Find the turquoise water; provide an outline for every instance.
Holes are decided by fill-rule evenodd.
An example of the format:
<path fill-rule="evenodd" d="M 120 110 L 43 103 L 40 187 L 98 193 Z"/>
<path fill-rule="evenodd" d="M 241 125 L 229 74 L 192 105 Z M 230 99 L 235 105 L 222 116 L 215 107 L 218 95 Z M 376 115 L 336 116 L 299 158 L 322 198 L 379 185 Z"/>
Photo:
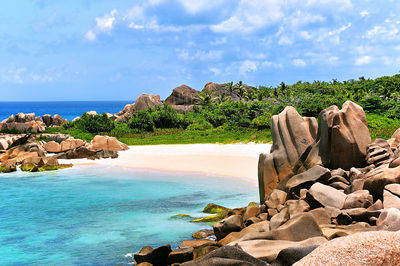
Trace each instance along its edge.
<path fill-rule="evenodd" d="M 184 174 L 169 174 L 120 168 L 87 166 L 46 173 L 22 173 L 0 174 L 0 265 L 114 265 L 118 263 L 125 264 L 129 262 L 125 254 L 135 252 L 145 245 L 156 246 L 168 243 L 175 247 L 183 240 L 190 239 L 191 233 L 208 226 L 191 223 L 183 220 L 174 220 L 169 217 L 179 213 L 189 214 L 193 216 L 202 216 L 201 210 L 206 204 L 211 202 L 231 207 L 238 207 L 257 200 L 257 188 L 255 184 L 231 178 Z"/>

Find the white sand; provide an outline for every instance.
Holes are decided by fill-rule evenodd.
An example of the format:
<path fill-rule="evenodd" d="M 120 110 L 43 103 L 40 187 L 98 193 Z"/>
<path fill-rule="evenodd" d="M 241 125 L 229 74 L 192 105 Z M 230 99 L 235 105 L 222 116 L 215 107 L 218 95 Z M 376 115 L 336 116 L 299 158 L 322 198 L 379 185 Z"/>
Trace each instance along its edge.
<path fill-rule="evenodd" d="M 220 176 L 229 176 L 239 178 L 244 178 L 252 181 L 257 182 L 257 170 L 259 155 L 261 153 L 268 153 L 272 144 L 257 144 L 251 143 L 249 144 L 228 144 L 224 145 L 218 144 L 200 144 L 178 145 L 131 146 L 128 151 L 119 152 L 119 157 L 116 159 L 104 159 L 92 161 L 84 159 L 72 160 L 60 160 L 60 163 L 72 163 L 76 166 L 83 165 L 111 165 L 132 168 L 158 170 L 176 172 L 189 172 Z"/>

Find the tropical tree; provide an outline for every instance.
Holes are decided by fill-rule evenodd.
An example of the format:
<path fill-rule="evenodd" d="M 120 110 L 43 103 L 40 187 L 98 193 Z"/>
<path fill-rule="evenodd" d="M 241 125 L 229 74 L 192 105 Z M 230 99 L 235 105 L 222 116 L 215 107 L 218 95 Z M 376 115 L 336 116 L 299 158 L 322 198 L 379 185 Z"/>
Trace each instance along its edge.
<path fill-rule="evenodd" d="M 209 105 L 213 103 L 215 100 L 214 96 L 214 92 L 207 90 L 205 90 L 205 91 L 199 94 L 198 95 L 199 100 L 198 104 L 204 107 Z"/>

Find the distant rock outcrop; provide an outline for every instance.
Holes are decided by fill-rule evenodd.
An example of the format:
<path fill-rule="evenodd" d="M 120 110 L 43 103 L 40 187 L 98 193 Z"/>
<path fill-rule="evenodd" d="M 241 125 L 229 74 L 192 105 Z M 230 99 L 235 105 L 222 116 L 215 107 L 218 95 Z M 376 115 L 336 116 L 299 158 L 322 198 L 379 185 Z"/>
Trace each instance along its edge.
<path fill-rule="evenodd" d="M 165 103 L 169 104 L 170 105 L 192 105 L 196 104 L 197 100 L 197 96 L 200 92 L 186 85 L 181 85 L 181 86 L 174 88 L 171 94 L 171 95 L 166 98 Z"/>
<path fill-rule="evenodd" d="M 198 101 L 198 95 L 200 92 L 190 87 L 185 85 L 181 85 L 181 86 L 174 88 L 170 96 L 169 95 L 165 101 L 165 103 L 171 105 L 174 109 L 180 113 L 184 114 L 189 112 L 193 110 L 193 105 L 197 103 Z"/>
<path fill-rule="evenodd" d="M 139 111 L 149 109 L 147 108 L 152 108 L 156 106 L 160 106 L 163 104 L 161 100 L 159 95 L 147 94 L 143 94 L 138 97 L 138 99 L 134 102 L 136 103 L 126 105 L 122 111 L 116 114 L 116 118 L 115 120 L 123 122 L 127 122 L 135 111 Z"/>
<path fill-rule="evenodd" d="M 60 126 L 68 121 L 57 114 L 52 117 L 49 115 L 45 115 L 41 118 L 42 117 L 36 117 L 34 113 L 25 114 L 23 113 L 19 113 L 16 115 L 12 115 L 8 118 L 4 120 L 0 123 L 0 130 L 16 131 L 21 132 L 26 132 L 39 133 L 44 132 L 46 127 L 53 126 Z"/>
<path fill-rule="evenodd" d="M 214 82 L 210 82 L 206 84 L 201 92 L 208 91 L 212 93 L 216 97 L 218 97 L 224 94 L 227 96 L 229 101 L 237 101 L 241 99 L 233 92 L 228 91 L 226 87 L 227 85 L 226 83 L 222 84 L 212 83 Z"/>

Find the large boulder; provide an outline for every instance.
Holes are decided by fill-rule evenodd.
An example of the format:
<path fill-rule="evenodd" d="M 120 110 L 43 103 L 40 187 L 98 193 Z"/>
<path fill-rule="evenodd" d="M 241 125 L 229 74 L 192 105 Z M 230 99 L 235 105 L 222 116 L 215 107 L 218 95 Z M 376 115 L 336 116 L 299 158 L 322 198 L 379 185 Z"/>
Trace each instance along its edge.
<path fill-rule="evenodd" d="M 149 108 L 151 108 L 162 105 L 162 102 L 159 95 L 147 94 L 143 94 L 139 96 L 135 102 L 132 107 L 134 111 L 138 111 L 145 110 Z"/>
<path fill-rule="evenodd" d="M 241 241 L 256 240 L 256 239 L 275 240 L 301 241 L 314 237 L 318 237 L 323 235 L 323 234 L 313 215 L 309 213 L 302 213 L 295 215 L 288 221 L 277 229 L 271 231 L 265 232 L 251 232 L 247 234 L 240 239 L 236 241 L 231 242 L 230 245 L 234 245 Z"/>
<path fill-rule="evenodd" d="M 43 147 L 47 152 L 52 153 L 57 153 L 61 152 L 61 145 L 58 143 L 54 141 L 50 141 L 46 143 L 43 146 Z"/>
<path fill-rule="evenodd" d="M 130 149 L 127 145 L 119 141 L 114 137 L 96 135 L 93 139 L 88 147 L 88 150 L 93 151 L 103 150 L 112 151 L 122 151 Z"/>
<path fill-rule="evenodd" d="M 127 104 L 124 108 L 123 110 L 116 114 L 116 116 L 115 120 L 119 121 L 120 122 L 128 122 L 134 112 L 144 110 L 158 106 L 160 106 L 163 104 L 161 100 L 159 95 L 147 94 L 141 94 L 133 104 Z"/>
<path fill-rule="evenodd" d="M 237 247 L 226 246 L 220 248 L 213 251 L 201 258 L 197 260 L 192 261 L 181 264 L 183 266 L 200 266 L 219 265 L 223 266 L 224 265 L 229 266 L 227 265 L 234 266 L 268 266 L 269 264 L 261 260 L 255 258 L 245 252 L 241 249 Z"/>
<path fill-rule="evenodd" d="M 218 245 L 224 246 L 234 241 L 236 241 L 240 239 L 246 235 L 250 233 L 254 233 L 269 232 L 270 230 L 270 222 L 268 221 L 263 221 L 258 223 L 252 224 L 238 232 L 232 232 L 222 239 L 223 240 L 218 241 Z"/>
<path fill-rule="evenodd" d="M 60 145 L 61 152 L 62 152 L 75 149 L 84 145 L 85 145 L 86 142 L 80 139 L 68 139 L 66 140 L 61 142 Z"/>
<path fill-rule="evenodd" d="M 384 164 L 372 170 L 365 174 L 364 181 L 365 179 L 364 186 L 363 184 L 364 189 L 369 190 L 372 195 L 373 195 L 374 199 L 383 199 L 383 193 L 385 185 L 400 183 L 400 166 L 395 167 L 391 168 L 389 164 Z"/>
<path fill-rule="evenodd" d="M 323 183 L 328 181 L 328 180 L 331 176 L 330 170 L 319 165 L 317 165 L 304 172 L 294 176 L 289 179 L 286 184 L 286 188 L 288 191 L 290 196 L 294 194 L 298 196 L 299 196 L 300 189 L 304 188 L 308 188 L 312 186 L 313 184 L 317 182 L 321 182 Z"/>
<path fill-rule="evenodd" d="M 244 227 L 243 219 L 241 215 L 233 215 L 224 219 L 220 222 L 214 225 L 213 227 L 214 233 L 218 241 L 219 240 L 220 240 L 227 236 L 229 233 L 234 232 L 240 232 Z"/>
<path fill-rule="evenodd" d="M 271 191 L 277 187 L 278 183 L 292 173 L 293 168 L 301 156 L 305 151 L 314 141 L 317 135 L 317 123 L 315 118 L 302 118 L 294 107 L 287 107 L 278 115 L 274 115 L 271 120 L 271 130 L 273 142 L 270 153 L 260 155 L 258 167 L 258 176 L 260 197 L 260 201 L 263 202 L 265 198 Z"/>
<path fill-rule="evenodd" d="M 229 101 L 236 101 L 240 100 L 240 99 L 236 93 L 232 91 L 232 92 L 227 89 L 227 84 L 219 84 L 211 82 L 210 82 L 206 84 L 201 92 L 203 93 L 206 91 L 211 92 L 215 98 L 223 95 L 225 95 L 227 96 Z"/>
<path fill-rule="evenodd" d="M 400 265 L 400 245 L 398 245 L 400 238 L 400 233 L 398 232 L 372 231 L 374 232 L 369 232 L 359 233 L 344 237 L 334 239 L 320 246 L 305 257 L 293 265 L 299 266 L 304 265 Z"/>
<path fill-rule="evenodd" d="M 367 124 L 365 113 L 360 106 L 350 101 L 346 101 L 343 105 L 341 111 L 336 105 L 323 110 L 319 115 L 318 120 L 318 135 L 316 140 L 302 157 L 302 158 L 296 166 L 296 171 L 303 171 L 319 164 L 330 169 L 335 169 L 340 168 L 347 170 L 353 167 L 364 167 L 366 163 L 367 146 L 371 143 L 371 139 Z"/>
<path fill-rule="evenodd" d="M 190 87 L 185 85 L 181 85 L 181 86 L 174 88 L 171 94 L 171 95 L 166 98 L 165 103 L 169 104 L 170 105 L 192 105 L 196 103 L 197 101 L 197 96 L 200 92 Z"/>
<path fill-rule="evenodd" d="M 299 246 L 291 247 L 281 250 L 278 255 L 276 259 L 276 262 L 280 265 L 292 265 L 306 256 L 319 246 L 317 245 L 312 245 L 308 246 Z"/>
<path fill-rule="evenodd" d="M 396 208 L 400 210 L 400 184 L 391 184 L 386 186 L 385 186 L 383 194 L 383 206 L 385 209 L 392 208 Z"/>
<path fill-rule="evenodd" d="M 324 237 L 320 236 L 321 237 L 314 237 L 301 241 L 272 240 L 265 240 L 261 239 L 255 240 L 243 241 L 238 243 L 237 246 L 250 255 L 258 259 L 271 263 L 275 261 L 281 251 L 288 248 L 299 247 L 305 247 L 309 246 L 322 245 L 328 241 Z"/>
<path fill-rule="evenodd" d="M 0 150 L 6 150 L 9 146 L 9 144 L 6 139 L 0 139 Z"/>
<path fill-rule="evenodd" d="M 319 183 L 315 183 L 308 191 L 306 199 L 307 203 L 314 207 L 322 207 L 320 206 L 328 207 L 326 206 L 333 207 L 338 209 L 342 209 L 345 203 L 346 199 L 346 194 L 336 189 L 326 185 Z"/>
<path fill-rule="evenodd" d="M 392 231 L 399 231 L 400 229 L 400 210 L 396 208 L 387 208 L 389 209 L 384 209 L 380 214 L 376 222 L 377 227 L 381 230 Z"/>
<path fill-rule="evenodd" d="M 154 265 L 167 265 L 168 256 L 172 250 L 170 245 L 164 245 L 154 249 L 150 247 L 145 247 L 139 252 L 134 254 L 134 258 L 137 264 L 141 263 L 146 262 L 150 263 Z"/>
<path fill-rule="evenodd" d="M 372 195 L 370 195 L 369 191 L 365 190 L 359 190 L 347 195 L 344 202 L 343 209 L 362 208 L 367 208 L 373 205 L 373 199 Z"/>

